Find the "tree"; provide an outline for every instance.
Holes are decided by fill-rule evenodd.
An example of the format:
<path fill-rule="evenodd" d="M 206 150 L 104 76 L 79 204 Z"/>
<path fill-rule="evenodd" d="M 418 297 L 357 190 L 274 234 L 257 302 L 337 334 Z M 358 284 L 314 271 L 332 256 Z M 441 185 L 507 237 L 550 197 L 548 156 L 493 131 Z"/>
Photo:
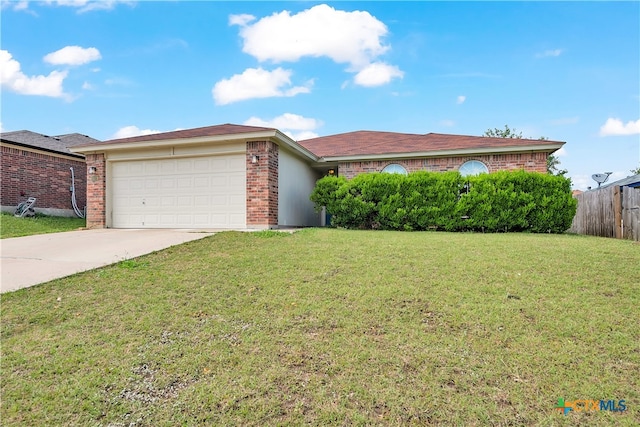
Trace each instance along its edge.
<path fill-rule="evenodd" d="M 560 161 L 558 157 L 552 154 L 550 154 L 547 158 L 547 172 L 552 175 L 560 175 L 564 176 L 568 171 L 565 169 L 559 169 L 558 166 L 560 165 Z"/>
<path fill-rule="evenodd" d="M 635 175 L 640 174 L 640 164 L 637 168 L 630 170 L 631 173 Z"/>
<path fill-rule="evenodd" d="M 510 129 L 506 124 L 504 130 L 496 128 L 492 129 L 488 129 L 483 136 L 487 137 L 504 138 L 512 138 L 519 139 L 523 138 L 522 132 L 516 134 L 516 129 Z"/>
<path fill-rule="evenodd" d="M 523 138 L 522 132 L 518 132 L 515 128 L 511 129 L 507 124 L 504 129 L 500 129 L 496 128 L 486 130 L 483 136 L 487 137 L 502 138 L 512 138 L 519 139 Z M 564 176 L 568 171 L 565 169 L 559 169 L 560 161 L 558 157 L 552 154 L 547 157 L 547 172 L 552 175 L 559 175 Z M 537 139 L 541 140 L 548 140 L 548 138 L 543 136 Z"/>

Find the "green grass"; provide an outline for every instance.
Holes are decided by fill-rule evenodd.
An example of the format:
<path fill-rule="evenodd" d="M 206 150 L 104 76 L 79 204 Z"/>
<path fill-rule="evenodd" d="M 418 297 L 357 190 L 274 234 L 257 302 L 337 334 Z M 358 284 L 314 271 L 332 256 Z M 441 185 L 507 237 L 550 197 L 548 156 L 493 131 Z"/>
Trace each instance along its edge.
<path fill-rule="evenodd" d="M 1 415 L 2 425 L 93 425 L 97 426 L 266 425 L 640 425 L 640 245 L 629 241 L 565 235 L 412 233 L 307 229 L 291 235 L 226 232 L 139 258 L 2 296 Z M 574 412 L 565 417 L 553 409 L 560 397 L 568 401 L 579 399 L 626 399 L 627 412 Z"/>
<path fill-rule="evenodd" d="M 0 217 L 0 238 L 7 238 L 68 231 L 72 231 L 85 226 L 85 219 L 79 218 L 58 217 L 48 216 L 37 214 L 33 217 L 16 218 L 13 214 L 3 212 Z"/>

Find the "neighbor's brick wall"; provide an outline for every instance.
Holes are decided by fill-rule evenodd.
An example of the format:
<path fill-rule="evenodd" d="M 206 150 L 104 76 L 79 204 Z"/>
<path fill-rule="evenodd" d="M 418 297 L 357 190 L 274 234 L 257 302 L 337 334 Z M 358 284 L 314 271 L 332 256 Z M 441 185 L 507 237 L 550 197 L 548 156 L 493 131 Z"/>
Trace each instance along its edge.
<path fill-rule="evenodd" d="M 106 227 L 106 164 L 104 154 L 90 154 L 86 156 L 87 190 L 87 211 L 86 224 L 87 228 L 102 228 Z M 93 174 L 88 173 L 90 167 L 95 167 L 97 171 Z"/>
<path fill-rule="evenodd" d="M 246 222 L 248 228 L 271 228 L 278 226 L 278 163 L 279 153 L 277 145 L 269 141 L 253 141 L 246 144 L 246 209 L 247 215 Z M 255 163 L 251 162 L 255 154 L 260 159 Z"/>
<path fill-rule="evenodd" d="M 85 163 L 82 159 L 75 160 L 22 149 L 12 146 L 2 145 L 0 150 L 1 182 L 0 205 L 5 206 L 16 206 L 30 197 L 37 198 L 34 208 L 72 210 L 71 193 L 71 166 L 74 170 L 77 206 L 82 210 L 86 204 L 86 170 Z"/>
<path fill-rule="evenodd" d="M 547 161 L 548 153 L 518 153 L 516 154 L 500 154 L 473 156 L 430 158 L 418 159 L 373 161 L 343 162 L 339 164 L 338 169 L 339 175 L 349 179 L 361 173 L 378 172 L 388 165 L 394 163 L 400 164 L 406 168 L 408 172 L 422 171 L 428 171 L 441 172 L 458 170 L 461 165 L 467 161 L 472 160 L 478 160 L 486 164 L 490 172 L 495 172 L 501 170 L 522 170 L 546 173 L 547 169 Z"/>

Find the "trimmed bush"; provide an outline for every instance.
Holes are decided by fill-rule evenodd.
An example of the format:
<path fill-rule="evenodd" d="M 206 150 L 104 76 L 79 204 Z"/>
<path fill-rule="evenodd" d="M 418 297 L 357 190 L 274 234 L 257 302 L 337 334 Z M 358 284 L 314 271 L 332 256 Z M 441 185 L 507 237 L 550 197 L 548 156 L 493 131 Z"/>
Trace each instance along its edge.
<path fill-rule="evenodd" d="M 361 174 L 349 181 L 342 177 L 324 177 L 318 181 L 311 197 L 318 210 L 325 205 L 328 212 L 332 214 L 332 226 L 357 229 L 418 230 L 428 230 L 505 232 L 520 231 L 561 233 L 569 228 L 576 209 L 576 201 L 571 195 L 570 180 L 564 177 L 524 171 L 503 171 L 464 178 L 457 172 L 417 172 L 406 175 L 381 173 Z"/>

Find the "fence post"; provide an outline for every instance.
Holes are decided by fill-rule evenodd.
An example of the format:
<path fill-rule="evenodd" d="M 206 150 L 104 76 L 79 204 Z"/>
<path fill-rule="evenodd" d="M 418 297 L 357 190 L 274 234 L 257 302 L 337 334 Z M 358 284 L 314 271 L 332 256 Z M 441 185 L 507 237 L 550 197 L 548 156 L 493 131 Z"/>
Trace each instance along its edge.
<path fill-rule="evenodd" d="M 622 207 L 621 186 L 615 186 L 613 190 L 613 199 L 614 221 L 614 226 L 615 238 L 620 239 L 623 237 L 622 232 Z"/>

